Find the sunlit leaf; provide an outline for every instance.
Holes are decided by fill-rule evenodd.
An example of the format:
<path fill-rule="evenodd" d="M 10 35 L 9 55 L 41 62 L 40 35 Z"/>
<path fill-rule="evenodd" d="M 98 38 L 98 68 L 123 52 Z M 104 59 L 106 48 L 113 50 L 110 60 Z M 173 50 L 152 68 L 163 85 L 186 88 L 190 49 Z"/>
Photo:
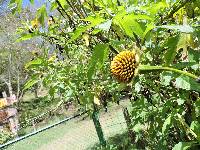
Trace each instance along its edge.
<path fill-rule="evenodd" d="M 99 25 L 102 21 L 103 23 L 104 19 L 99 17 L 93 17 L 91 16 L 89 17 L 81 20 L 88 21 L 92 24 L 86 26 L 82 26 L 76 27 L 78 28 L 74 31 L 72 36 L 70 40 L 68 40 L 68 43 L 72 42 L 79 38 L 84 32 L 91 28 L 97 26 L 95 25 Z"/>
<path fill-rule="evenodd" d="M 180 98 L 176 100 L 178 104 L 179 105 L 180 105 L 184 104 L 185 100 L 181 98 Z"/>
<path fill-rule="evenodd" d="M 90 28 L 96 26 L 105 21 L 106 20 L 99 16 L 90 16 L 84 19 L 80 19 L 82 20 L 91 22 L 90 23 L 88 26 L 88 28 Z"/>
<path fill-rule="evenodd" d="M 30 80 L 28 80 L 24 86 L 24 90 L 28 89 L 34 85 L 39 81 L 37 77 L 33 76 Z"/>
<path fill-rule="evenodd" d="M 66 4 L 66 0 L 58 0 L 63 8 L 64 8 L 65 4 Z"/>
<path fill-rule="evenodd" d="M 108 21 L 102 23 L 97 26 L 97 28 L 105 31 L 109 31 L 112 23 L 112 20 L 108 20 Z"/>
<path fill-rule="evenodd" d="M 177 50 L 182 49 L 183 49 L 182 54 L 182 59 L 186 59 L 188 55 L 188 50 L 187 52 L 188 47 L 193 47 L 194 43 L 192 37 L 192 35 L 190 34 L 183 33 L 181 34 L 180 35 L 179 41 L 177 45 Z"/>
<path fill-rule="evenodd" d="M 29 33 L 31 34 L 22 34 L 21 37 L 19 37 L 16 41 L 16 42 L 20 42 L 31 39 L 32 38 L 36 36 L 36 34 L 35 34 Z"/>
<path fill-rule="evenodd" d="M 178 79 L 177 77 L 175 81 L 175 85 L 178 89 L 179 88 L 187 90 L 191 90 L 200 91 L 200 87 L 199 83 L 198 83 L 193 79 L 191 79 L 191 78 L 187 76 L 182 75 L 178 77 Z"/>
<path fill-rule="evenodd" d="M 162 2 L 155 3 L 151 2 L 150 4 L 150 8 L 149 6 L 145 6 L 141 7 L 143 11 L 144 10 L 145 10 L 149 12 L 152 17 L 155 17 L 155 13 L 156 14 L 160 11 L 161 11 L 165 8 L 169 7 L 168 3 L 164 1 Z"/>
<path fill-rule="evenodd" d="M 167 86 L 169 86 L 171 81 L 173 77 L 173 73 L 171 72 L 162 72 L 160 75 L 161 84 Z"/>
<path fill-rule="evenodd" d="M 131 14 L 121 13 L 116 15 L 113 22 L 121 27 L 128 36 L 133 37 L 134 37 L 134 32 L 137 36 L 141 37 L 146 36 L 144 35 L 148 32 L 147 30 L 145 34 L 144 32 L 140 22 L 138 21 L 141 20 L 150 20 L 151 22 L 152 18 L 146 15 L 139 15 Z"/>
<path fill-rule="evenodd" d="M 172 116 L 170 114 L 164 122 L 162 128 L 162 133 L 164 134 L 166 131 L 167 130 L 169 129 L 171 122 L 171 118 Z"/>
<path fill-rule="evenodd" d="M 77 39 L 77 37 L 78 39 L 80 35 L 81 37 L 82 33 L 84 33 L 88 28 L 84 26 L 81 26 L 77 28 L 74 32 L 72 37 L 71 38 L 68 42 L 69 43 Z"/>
<path fill-rule="evenodd" d="M 100 103 L 99 97 L 98 99 L 95 95 L 94 97 L 94 104 L 98 105 L 102 105 Z"/>
<path fill-rule="evenodd" d="M 35 59 L 26 64 L 25 67 L 26 68 L 31 67 L 29 66 L 41 65 L 43 61 L 42 60 L 41 58 L 36 58 L 38 59 Z"/>
<path fill-rule="evenodd" d="M 59 5 L 55 2 L 57 1 L 51 3 L 51 8 L 50 9 L 51 11 L 55 10 L 58 6 Z"/>
<path fill-rule="evenodd" d="M 186 150 L 192 146 L 193 142 L 180 142 L 174 146 L 172 150 Z"/>
<path fill-rule="evenodd" d="M 175 30 L 185 33 L 192 33 L 194 30 L 191 26 L 187 25 L 163 25 L 161 26 L 156 26 L 159 28 L 164 28 L 168 29 Z"/>
<path fill-rule="evenodd" d="M 120 21 L 120 23 L 126 34 L 131 37 L 135 37 L 134 36 L 133 32 L 134 33 L 140 37 L 142 37 L 143 33 L 143 31 L 140 25 L 137 21 L 132 18 L 132 16 L 124 16 L 123 20 Z"/>

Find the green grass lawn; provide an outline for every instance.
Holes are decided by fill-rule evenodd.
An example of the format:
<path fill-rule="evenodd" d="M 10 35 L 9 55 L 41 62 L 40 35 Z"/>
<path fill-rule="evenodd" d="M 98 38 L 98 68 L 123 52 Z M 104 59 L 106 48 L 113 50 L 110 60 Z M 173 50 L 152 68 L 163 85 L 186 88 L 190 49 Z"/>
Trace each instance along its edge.
<path fill-rule="evenodd" d="M 37 134 L 33 136 L 18 142 L 6 148 L 6 150 L 77 150 L 88 149 L 86 148 L 91 147 L 96 143 L 98 143 L 98 139 L 92 120 L 88 118 L 84 120 L 82 120 L 82 116 L 78 118 L 74 119 L 47 130 L 43 132 Z M 100 116 L 100 120 L 105 137 L 107 139 L 112 136 L 116 134 L 120 134 L 126 131 L 126 126 L 122 111 L 122 106 L 112 105 L 109 109 L 108 113 L 102 112 Z M 124 105 L 129 105 L 129 101 L 125 101 L 120 104 Z"/>

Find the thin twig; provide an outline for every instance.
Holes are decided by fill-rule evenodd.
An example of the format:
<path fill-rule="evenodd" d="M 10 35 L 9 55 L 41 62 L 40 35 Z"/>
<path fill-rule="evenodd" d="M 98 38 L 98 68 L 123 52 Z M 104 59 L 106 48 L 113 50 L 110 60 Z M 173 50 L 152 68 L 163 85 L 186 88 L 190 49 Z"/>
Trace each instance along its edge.
<path fill-rule="evenodd" d="M 72 9 L 79 17 L 80 18 L 82 18 L 79 13 L 76 9 L 77 8 L 73 7 L 73 5 L 67 0 L 66 1 L 68 4 Z"/>
<path fill-rule="evenodd" d="M 182 2 L 179 6 L 175 6 L 169 14 L 165 17 L 164 17 L 163 21 L 164 20 L 171 18 L 173 15 L 175 13 L 180 9 L 186 5 L 187 3 L 191 1 L 192 0 L 187 0 L 183 1 L 183 2 L 181 1 L 183 0 L 180 0 L 179 3 L 181 2 Z"/>
<path fill-rule="evenodd" d="M 71 25 L 72 23 L 72 27 L 75 27 L 75 24 L 68 13 L 66 12 L 58 0 L 56 0 L 56 2 L 58 5 L 66 15 L 67 16 L 70 23 Z M 58 10 L 61 14 L 62 14 L 62 13 Z M 63 16 L 64 15 L 62 15 L 62 16 Z M 65 18 L 65 17 L 64 16 L 64 18 Z"/>
<path fill-rule="evenodd" d="M 78 0 L 79 4 L 85 15 L 86 18 L 87 16 L 87 14 L 83 6 L 80 1 L 81 0 Z"/>

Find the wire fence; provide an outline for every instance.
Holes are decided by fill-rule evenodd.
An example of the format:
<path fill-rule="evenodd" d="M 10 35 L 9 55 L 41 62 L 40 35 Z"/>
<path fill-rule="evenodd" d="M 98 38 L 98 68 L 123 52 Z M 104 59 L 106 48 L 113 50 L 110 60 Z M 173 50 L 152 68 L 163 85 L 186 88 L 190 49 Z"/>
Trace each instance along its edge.
<path fill-rule="evenodd" d="M 93 121 L 89 117 L 83 120 L 83 116 L 84 112 L 75 116 L 69 117 L 56 123 L 47 126 L 47 127 L 39 129 L 22 137 L 20 137 L 3 145 L 0 145 L 0 148 L 3 148 L 5 150 L 82 150 L 89 149 L 95 145 L 99 143 L 99 141 Z M 129 105 L 129 101 L 125 101 L 120 103 L 120 105 L 114 105 L 109 108 L 107 112 L 101 112 L 99 120 L 106 140 L 111 137 L 117 134 L 121 134 L 127 131 L 127 127 L 126 122 L 124 118 L 122 108 Z"/>

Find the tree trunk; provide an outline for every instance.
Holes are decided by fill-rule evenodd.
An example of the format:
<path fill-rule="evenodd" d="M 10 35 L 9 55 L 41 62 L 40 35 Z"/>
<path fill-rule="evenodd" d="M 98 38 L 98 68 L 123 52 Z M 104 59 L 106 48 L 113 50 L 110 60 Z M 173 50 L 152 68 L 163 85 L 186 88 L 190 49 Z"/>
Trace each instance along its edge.
<path fill-rule="evenodd" d="M 11 80 L 11 70 L 12 60 L 12 56 L 11 51 L 8 58 L 9 61 L 8 66 L 7 70 L 8 68 L 8 82 L 6 83 L 8 87 L 9 93 L 10 98 L 13 94 Z"/>

